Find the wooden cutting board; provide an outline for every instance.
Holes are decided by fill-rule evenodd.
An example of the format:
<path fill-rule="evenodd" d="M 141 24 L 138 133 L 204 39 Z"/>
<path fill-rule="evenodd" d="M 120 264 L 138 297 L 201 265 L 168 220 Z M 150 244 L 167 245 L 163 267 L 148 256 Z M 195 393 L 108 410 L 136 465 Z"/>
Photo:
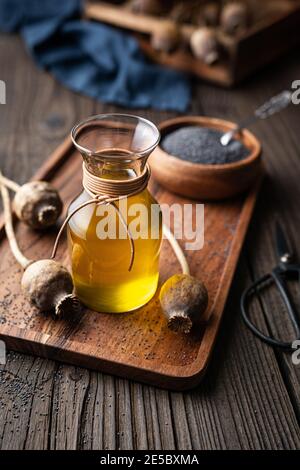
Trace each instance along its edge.
<path fill-rule="evenodd" d="M 21 269 L 15 261 L 9 249 L 2 222 L 0 228 L 0 338 L 6 342 L 7 348 L 58 360 L 175 390 L 184 390 L 197 385 L 205 373 L 214 345 L 230 286 L 258 192 L 258 186 L 248 194 L 232 201 L 205 204 L 205 240 L 203 250 L 186 252 L 192 275 L 202 278 L 208 288 L 210 300 L 207 316 L 208 320 L 204 326 L 188 336 L 169 331 L 159 305 L 158 294 L 144 307 L 134 312 L 117 315 L 97 313 L 86 309 L 76 318 L 56 319 L 50 314 L 41 314 L 27 302 L 20 290 Z M 54 153 L 33 178 L 50 180 L 60 192 L 66 207 L 81 190 L 82 159 L 68 138 Z M 34 232 L 20 223 L 16 223 L 16 233 L 22 249 L 29 258 L 35 259 L 46 258 L 50 256 L 57 228 L 50 230 L 46 233 Z M 160 283 L 179 270 L 179 265 L 167 241 L 163 241 L 160 266 Z M 150 188 L 160 203 L 177 203 L 192 202 L 170 193 L 151 181 Z M 69 265 L 65 237 L 56 258 Z"/>

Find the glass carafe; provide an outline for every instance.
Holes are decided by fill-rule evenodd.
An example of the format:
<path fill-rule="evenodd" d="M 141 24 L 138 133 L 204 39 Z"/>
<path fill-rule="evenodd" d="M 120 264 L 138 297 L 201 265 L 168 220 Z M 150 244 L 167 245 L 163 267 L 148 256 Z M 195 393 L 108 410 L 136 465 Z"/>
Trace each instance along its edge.
<path fill-rule="evenodd" d="M 132 195 L 115 200 L 113 204 L 99 204 L 93 203 L 79 209 L 71 218 L 68 225 L 68 241 L 72 267 L 72 274 L 76 292 L 83 304 L 96 311 L 114 313 L 131 311 L 150 301 L 156 290 L 159 276 L 159 256 L 162 234 L 162 220 L 159 206 L 146 187 Z M 83 157 L 85 169 L 91 175 L 111 183 L 136 179 L 147 171 L 147 158 L 159 142 L 159 131 L 150 121 L 130 115 L 112 114 L 94 116 L 75 126 L 72 131 L 72 140 Z M 91 199 L 91 193 L 85 188 L 69 207 L 69 214 L 81 205 Z M 132 259 L 131 243 L 134 243 L 134 258 Z"/>

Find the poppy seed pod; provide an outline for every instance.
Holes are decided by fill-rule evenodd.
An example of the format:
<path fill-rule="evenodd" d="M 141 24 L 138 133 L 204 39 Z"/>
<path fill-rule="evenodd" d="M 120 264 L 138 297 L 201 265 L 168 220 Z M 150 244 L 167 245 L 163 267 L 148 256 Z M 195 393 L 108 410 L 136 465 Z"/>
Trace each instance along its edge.
<path fill-rule="evenodd" d="M 210 65 L 217 61 L 219 57 L 219 47 L 217 39 L 214 31 L 206 27 L 202 27 L 195 30 L 192 34 L 190 39 L 190 43 L 191 49 L 195 57 L 203 61 L 207 64 Z"/>
<path fill-rule="evenodd" d="M 194 325 L 199 325 L 203 320 L 203 314 L 205 313 L 208 303 L 208 293 L 204 283 L 200 280 L 187 274 L 176 274 L 169 278 L 162 286 L 159 297 L 162 308 L 168 322 L 168 326 L 171 330 L 188 334 Z"/>
<path fill-rule="evenodd" d="M 79 309 L 80 305 L 77 297 L 72 294 L 73 290 L 73 284 L 71 276 L 66 268 L 56 261 L 47 259 L 43 259 L 31 263 L 25 270 L 22 279 L 21 284 L 23 292 L 33 305 L 42 311 L 49 311 L 53 310 L 57 316 L 75 311 Z"/>
<path fill-rule="evenodd" d="M 62 211 L 63 205 L 60 197 L 57 191 L 49 183 L 42 181 L 33 181 L 20 186 L 15 195 L 13 203 L 17 217 L 32 228 L 37 229 L 43 229 L 55 224 Z"/>
<path fill-rule="evenodd" d="M 222 30 L 226 33 L 230 35 L 234 35 L 246 29 L 249 23 L 249 11 L 247 5 L 244 3 L 237 2 L 233 2 L 225 5 L 222 10 L 221 15 L 220 21 Z"/>

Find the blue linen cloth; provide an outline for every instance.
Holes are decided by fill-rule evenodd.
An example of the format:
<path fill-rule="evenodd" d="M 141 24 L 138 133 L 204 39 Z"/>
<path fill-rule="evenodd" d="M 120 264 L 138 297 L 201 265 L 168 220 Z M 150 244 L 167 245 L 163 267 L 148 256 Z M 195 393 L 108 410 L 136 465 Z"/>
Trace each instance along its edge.
<path fill-rule="evenodd" d="M 190 85 L 188 79 L 180 73 L 149 62 L 143 55 L 135 38 L 128 34 L 103 24 L 80 19 L 82 4 L 80 0 L 0 0 L 0 31 L 7 32 L 19 31 L 25 42 L 27 47 L 38 66 L 48 70 L 62 83 L 73 90 L 90 96 L 104 102 L 135 108 L 154 108 L 164 110 L 184 111 L 188 106 L 190 98 Z"/>

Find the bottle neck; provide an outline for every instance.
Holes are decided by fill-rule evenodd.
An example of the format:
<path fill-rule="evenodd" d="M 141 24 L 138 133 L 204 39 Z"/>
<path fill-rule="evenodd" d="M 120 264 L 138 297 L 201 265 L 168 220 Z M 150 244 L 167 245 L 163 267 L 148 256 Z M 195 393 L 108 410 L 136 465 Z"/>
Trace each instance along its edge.
<path fill-rule="evenodd" d="M 145 169 L 148 154 L 146 157 L 135 157 L 129 152 L 117 149 L 110 149 L 108 150 L 104 150 L 91 156 L 89 155 L 83 155 L 84 161 L 84 166 L 89 173 L 98 178 L 110 180 L 129 180 L 134 179 L 142 175 Z"/>
<path fill-rule="evenodd" d="M 89 170 L 85 164 L 83 164 L 83 188 L 93 197 L 108 199 L 115 199 L 115 198 L 131 196 L 144 190 L 147 186 L 150 175 L 150 169 L 148 165 L 145 166 L 143 173 L 133 178 L 122 178 L 118 177 L 118 172 L 114 173 L 114 178 L 102 176 L 97 176 L 89 171 Z"/>

